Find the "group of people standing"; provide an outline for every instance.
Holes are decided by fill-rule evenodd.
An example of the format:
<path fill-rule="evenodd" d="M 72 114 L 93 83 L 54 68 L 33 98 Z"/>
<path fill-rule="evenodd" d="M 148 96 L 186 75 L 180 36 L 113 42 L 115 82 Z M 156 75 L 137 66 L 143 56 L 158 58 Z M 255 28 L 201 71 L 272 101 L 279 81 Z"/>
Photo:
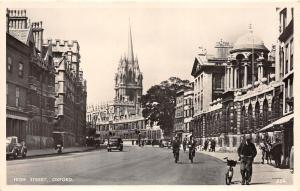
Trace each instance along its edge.
<path fill-rule="evenodd" d="M 206 151 L 208 150 L 210 152 L 215 152 L 216 142 L 214 139 L 208 139 L 210 140 L 205 140 L 203 150 Z"/>
<path fill-rule="evenodd" d="M 277 167 L 280 167 L 281 163 L 281 157 L 283 153 L 282 152 L 282 144 L 278 138 L 277 137 L 275 143 L 271 144 L 271 142 L 269 138 L 267 136 L 259 145 L 259 147 L 262 153 L 262 162 L 260 163 L 264 164 L 265 159 L 267 162 L 267 164 L 271 164 L 271 162 L 272 158 L 275 162 L 275 166 Z"/>

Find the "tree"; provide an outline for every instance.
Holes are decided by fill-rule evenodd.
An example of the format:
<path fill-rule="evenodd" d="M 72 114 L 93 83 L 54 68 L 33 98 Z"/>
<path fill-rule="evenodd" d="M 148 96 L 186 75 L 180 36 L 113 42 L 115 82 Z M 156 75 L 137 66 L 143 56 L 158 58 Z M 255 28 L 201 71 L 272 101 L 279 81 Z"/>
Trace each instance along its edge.
<path fill-rule="evenodd" d="M 169 79 L 161 82 L 160 84 L 152 86 L 145 95 L 143 95 L 141 100 L 143 108 L 143 115 L 146 119 L 152 121 L 150 122 L 157 121 L 158 125 L 160 125 L 165 135 L 168 136 L 172 134 L 174 124 L 176 97 L 176 92 L 181 89 L 191 87 L 189 80 L 182 80 L 177 77 L 170 77 Z"/>

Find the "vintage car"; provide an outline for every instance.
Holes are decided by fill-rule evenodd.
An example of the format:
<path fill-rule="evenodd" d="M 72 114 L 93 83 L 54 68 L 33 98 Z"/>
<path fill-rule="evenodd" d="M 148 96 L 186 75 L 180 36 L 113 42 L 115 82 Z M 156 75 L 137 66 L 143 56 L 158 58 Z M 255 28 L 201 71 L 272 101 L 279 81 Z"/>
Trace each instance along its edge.
<path fill-rule="evenodd" d="M 6 157 L 8 158 L 13 157 L 15 159 L 19 156 L 23 156 L 21 157 L 25 158 L 27 153 L 27 148 L 25 144 L 25 141 L 22 140 L 21 142 L 18 141 L 18 137 L 14 136 L 11 136 L 6 138 Z"/>
<path fill-rule="evenodd" d="M 161 145 L 159 146 L 164 147 L 168 147 L 169 145 L 169 141 L 167 140 L 162 140 L 161 143 Z"/>
<path fill-rule="evenodd" d="M 107 147 L 107 151 L 110 152 L 113 150 L 116 150 L 123 151 L 123 142 L 121 138 L 119 137 L 112 137 L 108 139 Z"/>

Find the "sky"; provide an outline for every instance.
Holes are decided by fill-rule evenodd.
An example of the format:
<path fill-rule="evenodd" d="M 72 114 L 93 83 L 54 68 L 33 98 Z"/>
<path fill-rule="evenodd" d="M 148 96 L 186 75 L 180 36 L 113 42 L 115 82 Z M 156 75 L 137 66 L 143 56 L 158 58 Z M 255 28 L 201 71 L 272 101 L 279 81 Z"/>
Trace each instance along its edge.
<path fill-rule="evenodd" d="M 139 65 L 144 77 L 143 86 L 144 93 L 153 85 L 174 76 L 184 79 L 192 80 L 191 71 L 198 47 L 202 46 L 207 49 L 208 54 L 215 54 L 214 44 L 221 39 L 234 43 L 242 35 L 247 32 L 250 22 L 252 25 L 254 34 L 261 38 L 269 49 L 276 43 L 277 29 L 277 14 L 274 6 L 251 6 L 245 5 L 233 6 L 211 6 L 207 7 L 179 6 L 152 6 L 136 4 L 129 6 L 121 5 L 104 6 L 100 5 L 94 6 L 65 8 L 67 7 L 51 8 L 33 8 L 27 9 L 27 14 L 32 22 L 43 21 L 45 39 L 77 40 L 80 44 L 81 64 L 87 82 L 88 104 L 97 104 L 112 100 L 114 96 L 114 78 L 121 55 L 127 54 L 128 44 L 129 22 L 132 30 L 134 54 L 138 57 Z"/>

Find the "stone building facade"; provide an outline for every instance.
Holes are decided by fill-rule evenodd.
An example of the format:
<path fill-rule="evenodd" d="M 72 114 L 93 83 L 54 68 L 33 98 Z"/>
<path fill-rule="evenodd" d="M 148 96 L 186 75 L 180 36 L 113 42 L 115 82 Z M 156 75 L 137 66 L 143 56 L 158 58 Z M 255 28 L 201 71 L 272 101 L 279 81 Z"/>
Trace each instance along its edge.
<path fill-rule="evenodd" d="M 6 41 L 6 63 L 7 69 L 6 74 L 6 95 L 7 99 L 6 106 L 6 136 L 17 136 L 21 139 L 25 140 L 29 149 L 40 149 L 53 147 L 53 131 L 61 130 L 71 134 L 73 138 L 66 138 L 66 142 L 65 146 L 70 146 L 84 142 L 85 127 L 86 103 L 86 82 L 83 78 L 83 73 L 79 66 L 80 60 L 78 41 L 72 44 L 68 43 L 63 45 L 54 43 L 48 41 L 44 44 L 43 37 L 43 33 L 44 29 L 41 22 L 36 22 L 30 23 L 25 10 L 7 10 L 6 19 L 7 24 Z M 72 117 L 65 124 L 61 125 L 61 117 L 70 112 Z M 62 105 L 66 106 L 66 110 L 62 109 Z M 72 101 L 63 102 L 67 99 Z M 63 73 L 66 71 L 70 72 L 67 74 Z M 59 82 L 62 86 L 58 87 Z M 63 82 L 68 81 L 68 83 Z"/>
<path fill-rule="evenodd" d="M 204 48 L 200 47 L 199 52 L 195 59 L 191 75 L 194 77 L 194 102 L 193 106 L 194 108 L 194 112 L 192 124 L 193 128 L 193 133 L 197 138 L 201 138 L 206 132 L 206 122 L 205 113 L 211 109 L 211 103 L 216 100 L 220 100 L 223 93 L 225 89 L 224 85 L 225 71 L 225 64 L 229 51 L 233 47 L 230 43 L 222 41 L 216 43 L 217 54 L 216 56 L 208 55 Z"/>
<path fill-rule="evenodd" d="M 279 15 L 278 32 L 278 37 L 277 48 L 278 50 L 276 55 L 278 56 L 276 67 L 276 76 L 279 80 L 283 82 L 283 98 L 282 109 L 283 117 L 279 120 L 274 123 L 272 130 L 278 130 L 282 132 L 283 154 L 283 159 L 282 164 L 287 166 L 291 148 L 294 144 L 294 87 L 293 83 L 294 79 L 294 65 L 295 67 L 294 58 L 294 7 L 285 7 L 283 8 L 277 8 L 277 14 Z"/>
<path fill-rule="evenodd" d="M 6 75 L 6 136 L 17 136 L 21 139 L 25 140 L 29 149 L 36 149 L 49 147 L 53 146 L 52 132 L 55 121 L 55 113 L 54 109 L 55 95 L 54 87 L 55 73 L 53 59 L 51 51 L 52 46 L 41 46 L 43 31 L 42 22 L 30 23 L 26 14 L 26 10 L 7 10 L 6 53 L 7 62 L 6 63 L 7 68 Z"/>
<path fill-rule="evenodd" d="M 194 92 L 193 94 L 193 89 L 187 89 L 184 93 L 184 101 L 183 105 L 184 109 L 184 125 L 183 129 L 186 134 L 190 134 L 192 130 L 191 126 L 191 122 L 193 118 L 193 111 L 194 113 L 193 106 L 193 98 Z"/>
<path fill-rule="evenodd" d="M 209 101 L 209 106 L 203 107 L 199 115 L 195 111 L 193 125 L 195 136 L 199 138 L 201 143 L 207 139 L 215 139 L 218 146 L 224 149 L 234 150 L 240 144 L 241 138 L 245 135 L 250 135 L 257 144 L 262 135 L 255 133 L 260 129 L 274 121 L 282 116 L 282 90 L 280 81 L 275 81 L 275 50 L 270 51 L 265 47 L 263 42 L 258 37 L 254 35 L 251 27 L 248 33 L 241 36 L 230 50 L 228 56 L 220 64 L 223 69 L 224 80 L 222 92 L 215 98 L 208 96 Z M 270 134 L 271 139 L 276 135 Z M 198 67 L 194 65 L 194 68 Z M 215 65 L 213 68 L 217 68 Z"/>
<path fill-rule="evenodd" d="M 45 44 L 52 47 L 52 50 L 55 67 L 55 88 L 56 96 L 55 107 L 57 122 L 55 123 L 54 130 L 56 131 L 60 131 L 65 133 L 65 146 L 71 146 L 80 145 L 84 144 L 85 140 L 86 116 L 86 106 L 87 92 L 86 81 L 83 77 L 83 72 L 80 67 L 80 49 L 78 41 L 69 41 L 53 40 L 49 39 Z"/>
<path fill-rule="evenodd" d="M 177 91 L 176 96 L 175 114 L 174 119 L 174 132 L 178 137 L 179 135 L 180 140 L 183 140 L 184 137 L 187 136 L 191 135 L 192 130 L 191 129 L 191 124 L 193 113 L 193 96 L 194 94 L 192 88 L 187 87 Z"/>

